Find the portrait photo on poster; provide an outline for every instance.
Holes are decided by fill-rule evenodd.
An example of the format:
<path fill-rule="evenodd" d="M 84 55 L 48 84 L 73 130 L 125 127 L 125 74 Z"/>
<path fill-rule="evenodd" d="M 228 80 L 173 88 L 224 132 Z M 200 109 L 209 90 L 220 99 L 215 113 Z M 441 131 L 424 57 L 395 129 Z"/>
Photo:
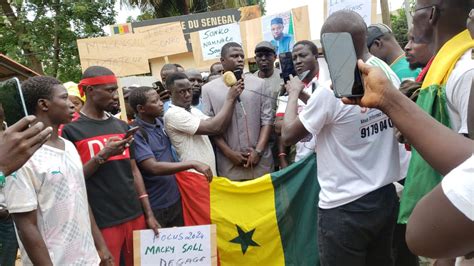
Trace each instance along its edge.
<path fill-rule="evenodd" d="M 281 13 L 267 16 L 261 18 L 262 24 L 262 34 L 265 41 L 270 41 L 275 48 L 277 54 L 291 52 L 294 44 L 294 32 L 293 19 L 291 11 Z"/>

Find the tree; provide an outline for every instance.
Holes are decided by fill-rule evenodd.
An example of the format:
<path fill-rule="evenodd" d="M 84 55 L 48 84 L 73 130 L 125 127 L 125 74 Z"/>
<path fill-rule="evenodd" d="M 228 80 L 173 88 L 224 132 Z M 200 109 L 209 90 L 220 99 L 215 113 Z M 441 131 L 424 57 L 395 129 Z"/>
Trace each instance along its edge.
<path fill-rule="evenodd" d="M 0 52 L 28 66 L 39 73 L 54 76 L 62 81 L 79 80 L 81 75 L 81 70 L 76 40 L 81 38 L 96 37 L 105 35 L 102 28 L 107 25 L 114 24 L 115 20 L 114 0 L 99 1 L 83 0 L 0 0 Z"/>
<path fill-rule="evenodd" d="M 128 6 L 140 8 L 143 14 L 136 19 L 139 21 L 150 18 L 150 14 L 155 18 L 159 18 L 183 15 L 186 15 L 192 13 L 198 13 L 219 10 L 229 8 L 237 8 L 250 5 L 259 5 L 263 14 L 265 13 L 264 8 L 265 4 L 265 0 L 176 0 L 121 0 L 121 3 Z M 128 21 L 132 21 L 130 17 Z"/>
<path fill-rule="evenodd" d="M 396 39 L 403 49 L 408 42 L 407 35 L 408 31 L 408 27 L 405 9 L 403 8 L 402 8 L 395 12 L 397 13 L 392 13 L 391 16 L 391 24 L 393 33 Z"/>

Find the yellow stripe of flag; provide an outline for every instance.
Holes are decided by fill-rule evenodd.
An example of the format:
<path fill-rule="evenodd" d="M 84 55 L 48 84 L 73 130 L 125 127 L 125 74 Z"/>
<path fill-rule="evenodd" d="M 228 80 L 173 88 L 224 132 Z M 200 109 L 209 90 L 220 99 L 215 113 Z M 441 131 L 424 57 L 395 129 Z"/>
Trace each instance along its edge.
<path fill-rule="evenodd" d="M 243 182 L 233 182 L 226 178 L 214 178 L 210 186 L 211 223 L 217 224 L 217 243 L 221 265 L 257 265 L 269 265 L 276 266 L 285 264 L 283 248 L 281 239 L 273 236 L 280 235 L 276 215 L 274 191 L 270 173 L 260 178 L 251 181 Z"/>

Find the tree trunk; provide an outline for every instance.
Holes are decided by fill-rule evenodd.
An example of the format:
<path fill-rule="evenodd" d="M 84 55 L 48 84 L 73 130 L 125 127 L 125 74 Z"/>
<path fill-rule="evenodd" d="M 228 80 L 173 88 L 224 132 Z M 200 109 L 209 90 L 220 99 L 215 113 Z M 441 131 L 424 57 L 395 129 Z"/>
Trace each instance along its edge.
<path fill-rule="evenodd" d="M 180 11 L 183 15 L 187 15 L 191 12 L 189 12 L 189 8 L 188 4 L 186 0 L 179 0 L 178 2 L 177 0 L 178 7 Z"/>
<path fill-rule="evenodd" d="M 53 53 L 54 55 L 52 65 L 53 69 L 53 73 L 52 73 L 57 79 L 58 75 L 60 59 L 60 41 L 59 37 L 60 25 L 60 1 L 56 0 L 54 5 L 53 8 L 55 12 L 54 25 L 54 36 L 53 49 L 54 49 Z"/>
<path fill-rule="evenodd" d="M 40 60 L 37 57 L 33 50 L 29 41 L 21 38 L 21 37 L 26 31 L 24 25 L 19 21 L 12 8 L 7 0 L 0 0 L 0 7 L 12 26 L 12 27 L 16 29 L 16 35 L 19 41 L 19 45 L 25 54 L 25 55 L 29 62 L 29 66 L 33 70 L 39 74 L 44 75 L 43 67 Z"/>

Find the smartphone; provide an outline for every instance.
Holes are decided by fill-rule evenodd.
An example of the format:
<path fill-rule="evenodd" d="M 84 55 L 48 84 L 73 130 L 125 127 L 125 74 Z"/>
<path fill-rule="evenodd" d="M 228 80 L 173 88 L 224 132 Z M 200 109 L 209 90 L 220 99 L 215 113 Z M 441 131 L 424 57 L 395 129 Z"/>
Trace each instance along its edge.
<path fill-rule="evenodd" d="M 157 92 L 159 94 L 166 90 L 162 82 L 160 81 L 155 81 L 157 82 L 153 83 L 153 86 Z"/>
<path fill-rule="evenodd" d="M 138 131 L 140 127 L 139 126 L 135 126 L 135 127 L 130 128 L 125 134 L 123 138 L 124 139 L 125 139 L 133 135 Z"/>
<path fill-rule="evenodd" d="M 6 124 L 10 126 L 14 124 L 24 117 L 28 115 L 24 98 L 18 78 L 15 77 L 10 79 L 0 82 L 0 103 L 2 106 L 4 111 L 5 119 Z"/>
<path fill-rule="evenodd" d="M 321 41 L 323 47 L 324 55 L 328 65 L 330 77 L 332 82 L 332 87 L 336 97 L 340 98 L 343 97 L 359 97 L 364 95 L 364 88 L 361 74 L 357 66 L 357 58 L 351 35 L 346 32 L 342 32 L 338 33 L 323 33 Z"/>
<path fill-rule="evenodd" d="M 296 76 L 297 75 L 293 62 L 292 54 L 291 52 L 287 52 L 285 53 L 281 53 L 279 56 L 280 65 L 281 71 L 280 76 L 284 81 L 285 85 L 290 78 L 290 75 Z"/>

